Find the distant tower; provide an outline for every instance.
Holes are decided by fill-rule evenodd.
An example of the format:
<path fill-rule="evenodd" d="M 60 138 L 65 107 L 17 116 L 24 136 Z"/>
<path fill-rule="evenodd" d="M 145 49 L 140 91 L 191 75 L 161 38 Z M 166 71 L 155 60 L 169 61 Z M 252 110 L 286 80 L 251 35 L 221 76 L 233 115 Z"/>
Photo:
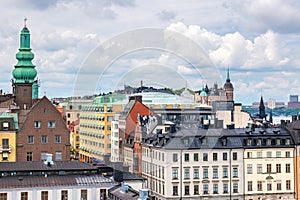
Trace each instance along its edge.
<path fill-rule="evenodd" d="M 262 95 L 261 98 L 259 108 L 259 117 L 262 119 L 266 119 L 265 107 Z"/>
<path fill-rule="evenodd" d="M 19 52 L 15 55 L 18 62 L 15 66 L 15 68 L 12 73 L 13 77 L 13 93 L 15 97 L 15 103 L 22 109 L 30 109 L 32 105 L 32 99 L 37 97 L 38 91 L 38 87 L 37 82 L 35 79 L 37 72 L 34 65 L 31 62 L 35 55 L 31 52 L 30 43 L 30 33 L 26 25 L 26 17 L 24 20 L 24 27 L 21 31 L 20 38 L 20 45 Z"/>
<path fill-rule="evenodd" d="M 232 83 L 230 82 L 229 69 L 229 67 L 227 73 L 227 78 L 225 83 L 224 86 L 225 96 L 226 94 L 226 100 L 229 101 L 233 101 L 233 93 L 234 89 Z"/>
<path fill-rule="evenodd" d="M 203 86 L 201 91 L 200 94 L 200 103 L 202 104 L 206 104 L 207 106 L 208 102 L 208 96 L 205 90 L 204 86 Z"/>

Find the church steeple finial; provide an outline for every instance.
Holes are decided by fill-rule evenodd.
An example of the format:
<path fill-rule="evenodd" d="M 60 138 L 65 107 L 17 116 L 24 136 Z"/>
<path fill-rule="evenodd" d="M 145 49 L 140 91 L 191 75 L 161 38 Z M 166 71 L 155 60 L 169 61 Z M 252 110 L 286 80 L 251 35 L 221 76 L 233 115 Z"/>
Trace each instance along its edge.
<path fill-rule="evenodd" d="M 229 83 L 230 79 L 229 67 L 228 66 L 227 73 L 227 77 L 226 81 L 228 81 Z"/>
<path fill-rule="evenodd" d="M 25 16 L 24 21 L 24 28 L 26 28 L 26 26 L 27 18 Z"/>

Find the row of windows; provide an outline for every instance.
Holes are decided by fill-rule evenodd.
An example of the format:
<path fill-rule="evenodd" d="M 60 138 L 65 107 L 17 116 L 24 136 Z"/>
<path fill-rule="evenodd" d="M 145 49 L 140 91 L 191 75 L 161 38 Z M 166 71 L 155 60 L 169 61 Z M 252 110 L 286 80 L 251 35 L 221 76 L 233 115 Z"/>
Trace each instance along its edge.
<path fill-rule="evenodd" d="M 224 183 L 223 186 L 222 191 L 219 191 L 219 184 L 213 184 L 213 188 L 212 192 L 210 192 L 208 184 L 204 184 L 202 189 L 203 194 L 207 194 L 211 193 L 216 194 L 222 193 L 226 194 L 229 193 L 229 185 L 226 183 Z M 198 185 L 194 185 L 193 189 L 193 193 L 190 193 L 190 187 L 189 185 L 185 185 L 184 188 L 184 195 L 192 195 L 190 194 L 199 195 L 200 193 L 200 186 Z M 173 195 L 176 196 L 178 195 L 178 191 L 179 187 L 178 185 L 173 185 Z M 238 193 L 238 183 L 233 183 L 232 188 L 233 188 L 232 191 L 234 193 Z"/>
<path fill-rule="evenodd" d="M 27 152 L 26 155 L 26 160 L 29 161 L 33 161 L 33 152 Z M 62 152 L 56 152 L 55 155 L 55 160 L 57 161 L 61 161 L 62 159 Z M 46 152 L 42 152 L 41 155 L 41 160 L 44 161 L 47 159 L 47 155 L 46 155 L 47 153 Z"/>
<path fill-rule="evenodd" d="M 289 138 L 283 139 L 279 138 L 273 139 L 270 138 L 266 139 L 260 139 L 262 138 L 252 140 L 250 137 L 249 139 L 245 139 L 246 141 L 246 145 L 249 146 L 254 145 L 258 146 L 265 145 L 290 145 L 290 140 Z"/>
<path fill-rule="evenodd" d="M 266 164 L 266 169 L 267 173 L 271 173 L 275 172 L 278 173 L 282 173 L 282 164 L 276 164 L 276 169 L 275 167 L 272 171 L 272 164 Z M 263 172 L 263 166 L 262 164 L 258 164 L 256 165 L 257 173 L 258 174 L 264 173 Z M 253 164 L 247 164 L 247 174 L 252 174 L 253 172 Z M 291 165 L 289 164 L 285 164 L 285 173 L 291 173 Z"/>
<path fill-rule="evenodd" d="M 267 151 L 265 157 L 270 158 L 272 158 L 274 156 L 272 151 Z M 275 156 L 275 157 L 279 158 L 282 157 L 282 152 L 280 151 L 276 151 Z M 263 157 L 263 153 L 261 152 L 256 152 L 256 156 L 257 158 L 261 158 Z M 291 155 L 290 151 L 286 151 L 285 153 L 285 157 L 287 158 L 291 157 Z M 247 152 L 247 158 L 253 158 L 253 153 L 251 152 Z"/>
<path fill-rule="evenodd" d="M 165 156 L 163 152 L 156 151 L 151 149 L 150 150 L 148 149 L 142 149 L 142 155 L 149 158 L 157 160 L 164 161 L 164 158 Z"/>
<path fill-rule="evenodd" d="M 266 181 L 257 181 L 257 191 L 262 191 L 263 189 L 263 183 Z M 286 180 L 285 185 L 285 189 L 287 190 L 291 190 L 291 180 Z M 247 190 L 250 191 L 254 191 L 253 188 L 253 183 L 252 181 L 248 181 L 247 186 Z M 273 186 L 272 182 L 268 182 L 267 181 L 266 186 L 267 191 L 271 191 L 273 190 Z M 282 190 L 282 183 L 280 182 L 278 182 L 273 184 L 276 184 L 276 190 Z"/>
<path fill-rule="evenodd" d="M 85 145 L 90 145 L 95 147 L 104 148 L 105 148 L 105 143 L 104 143 L 93 141 L 88 140 L 84 139 L 80 139 L 80 143 L 81 143 L 83 147 L 85 143 Z M 107 148 L 111 148 L 111 144 L 107 144 Z"/>
<path fill-rule="evenodd" d="M 202 153 L 202 161 L 207 161 L 209 160 L 209 156 L 208 153 Z M 188 153 L 184 153 L 184 158 L 182 159 L 186 162 L 189 162 L 190 160 L 190 154 Z M 228 154 L 227 152 L 223 152 L 222 155 L 222 159 L 223 161 L 227 161 L 228 159 Z M 199 155 L 199 153 L 194 153 L 193 155 L 193 159 L 194 161 L 198 161 L 200 160 Z M 212 156 L 212 160 L 214 161 L 218 161 L 219 157 L 218 158 L 218 153 L 213 153 Z M 238 156 L 237 152 L 233 152 L 232 155 L 232 160 L 237 160 Z M 177 162 L 178 160 L 178 155 L 179 154 L 175 153 L 173 155 L 173 162 Z"/>
<path fill-rule="evenodd" d="M 41 143 L 44 144 L 48 143 L 48 136 L 46 135 L 42 135 L 41 138 Z M 54 138 L 54 143 L 61 143 L 61 136 L 59 135 L 55 135 Z M 34 144 L 34 136 L 30 135 L 30 137 L 29 135 L 27 139 L 28 143 L 29 144 Z"/>
<path fill-rule="evenodd" d="M 175 180 L 179 178 L 179 169 L 177 168 L 173 168 L 172 171 L 172 179 Z M 202 178 L 204 179 L 208 179 L 209 177 L 209 168 L 203 168 L 202 171 Z M 212 172 L 213 177 L 211 178 L 215 179 L 219 178 L 219 170 L 218 168 L 214 168 L 212 169 L 213 173 Z M 199 179 L 200 177 L 199 173 L 199 169 L 195 168 L 193 170 L 193 178 L 195 179 Z M 189 168 L 185 168 L 184 171 L 184 179 L 190 179 L 190 170 Z M 224 167 L 223 169 L 222 167 L 222 177 L 224 178 L 228 178 L 228 167 Z M 232 169 L 232 177 L 237 178 L 238 176 L 238 168 L 234 167 Z"/>
<path fill-rule="evenodd" d="M 34 128 L 41 128 L 41 121 L 34 121 Z M 48 128 L 55 128 L 55 121 L 48 121 Z"/>
<path fill-rule="evenodd" d="M 86 189 L 82 189 L 80 193 L 80 200 L 87 200 L 88 194 Z M 49 192 L 47 191 L 42 191 L 40 192 L 41 196 L 41 200 L 50 200 L 49 197 Z M 67 200 L 68 198 L 68 190 L 62 190 L 60 195 L 62 200 Z M 20 196 L 20 200 L 29 200 L 29 197 L 28 192 L 21 192 Z M 8 198 L 8 193 L 0 193 L 0 200 L 7 200 Z M 106 196 L 106 191 L 102 189 L 100 190 L 101 196 L 103 195 Z"/>

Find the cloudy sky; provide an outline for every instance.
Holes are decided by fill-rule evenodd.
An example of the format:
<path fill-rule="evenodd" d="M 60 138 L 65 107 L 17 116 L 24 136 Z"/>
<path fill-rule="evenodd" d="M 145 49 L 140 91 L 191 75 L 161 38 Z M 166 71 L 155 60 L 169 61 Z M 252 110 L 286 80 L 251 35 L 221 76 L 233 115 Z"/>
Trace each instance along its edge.
<path fill-rule="evenodd" d="M 175 0 L 154 0 L 150 1 L 142 0 L 50 0 L 45 1 L 27 0 L 11 0 L 1 2 L 0 35 L 0 67 L 1 71 L 0 86 L 4 92 L 11 92 L 10 80 L 13 67 L 17 62 L 15 58 L 19 45 L 19 34 L 24 25 L 23 18 L 28 17 L 27 26 L 31 33 L 31 46 L 36 58 L 32 61 L 36 66 L 40 83 L 40 96 L 46 95 L 50 97 L 65 97 L 73 95 L 106 92 L 121 88 L 126 84 L 134 86 L 139 86 L 142 79 L 144 84 L 149 86 L 181 88 L 187 84 L 192 90 L 200 90 L 203 84 L 211 86 L 215 81 L 220 87 L 224 84 L 226 77 L 226 69 L 230 68 L 230 77 L 235 89 L 235 101 L 247 104 L 259 100 L 262 92 L 265 100 L 272 98 L 281 101 L 287 102 L 290 94 L 300 94 L 300 0 L 213 0 L 209 1 L 199 0 L 187 0 L 183 1 Z"/>

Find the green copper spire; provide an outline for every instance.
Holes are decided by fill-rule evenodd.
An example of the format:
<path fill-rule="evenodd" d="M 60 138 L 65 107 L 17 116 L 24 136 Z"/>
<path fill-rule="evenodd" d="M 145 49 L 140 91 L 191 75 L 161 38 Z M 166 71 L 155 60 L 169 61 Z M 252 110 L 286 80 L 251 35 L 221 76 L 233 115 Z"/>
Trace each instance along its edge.
<path fill-rule="evenodd" d="M 31 51 L 30 44 L 30 33 L 27 27 L 26 28 L 26 23 L 27 19 L 25 17 L 24 22 L 24 27 L 21 32 L 20 37 L 20 46 L 19 51 L 16 55 L 16 58 L 18 61 L 17 65 L 15 65 L 15 69 L 13 71 L 13 76 L 15 80 L 15 83 L 33 83 L 35 78 L 37 74 L 35 67 L 31 62 L 34 57 L 34 55 Z"/>
<path fill-rule="evenodd" d="M 227 77 L 226 81 L 230 82 L 228 81 L 230 81 L 229 68 L 229 66 L 227 72 Z"/>

